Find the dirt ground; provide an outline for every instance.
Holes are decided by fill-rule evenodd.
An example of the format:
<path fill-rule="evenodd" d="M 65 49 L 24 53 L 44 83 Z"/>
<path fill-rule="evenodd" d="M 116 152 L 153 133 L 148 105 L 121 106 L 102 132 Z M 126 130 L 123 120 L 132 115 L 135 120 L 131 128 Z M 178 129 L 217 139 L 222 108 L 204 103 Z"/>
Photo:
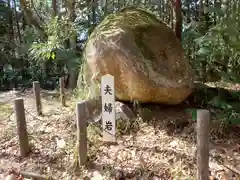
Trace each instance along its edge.
<path fill-rule="evenodd" d="M 62 107 L 59 102 L 57 92 L 53 91 L 42 91 L 43 116 L 37 116 L 34 107 L 34 100 L 31 91 L 22 93 L 6 92 L 0 93 L 0 179 L 4 179 L 10 170 L 15 168 L 18 171 L 32 172 L 53 177 L 56 179 L 78 179 L 107 180 L 114 179 L 139 180 L 178 179 L 182 180 L 187 179 L 195 179 L 196 175 L 196 155 L 195 146 L 196 140 L 195 123 L 185 111 L 185 107 L 179 106 L 170 107 L 162 106 L 147 106 L 140 108 L 138 117 L 134 121 L 128 122 L 123 122 L 124 125 L 119 125 L 120 129 L 116 145 L 103 145 L 101 142 L 101 134 L 96 126 L 88 126 L 89 151 L 88 156 L 89 164 L 85 167 L 77 168 L 76 131 L 73 106 L 74 102 L 68 103 L 69 107 Z M 210 169 L 212 176 L 224 180 L 240 180 L 240 128 L 236 126 L 231 128 L 228 134 L 221 137 L 211 132 L 210 153 Z M 24 98 L 27 126 L 31 148 L 31 152 L 27 158 L 20 158 L 19 153 L 18 140 L 16 128 L 15 116 L 13 112 L 13 100 L 16 96 Z"/>

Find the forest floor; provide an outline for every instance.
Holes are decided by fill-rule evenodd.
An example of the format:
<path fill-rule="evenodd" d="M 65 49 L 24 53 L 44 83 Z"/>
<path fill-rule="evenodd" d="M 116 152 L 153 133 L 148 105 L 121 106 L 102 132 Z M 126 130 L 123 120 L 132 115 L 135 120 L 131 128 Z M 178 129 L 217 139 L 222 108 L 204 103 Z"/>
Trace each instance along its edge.
<path fill-rule="evenodd" d="M 88 126 L 88 137 L 89 145 L 88 158 L 89 162 L 86 167 L 77 168 L 76 132 L 74 103 L 78 100 L 72 101 L 68 100 L 67 107 L 62 107 L 59 102 L 57 91 L 42 91 L 43 116 L 37 116 L 34 107 L 34 100 L 32 92 L 30 91 L 15 93 L 11 91 L 0 93 L 0 179 L 4 179 L 9 171 L 13 169 L 40 174 L 53 177 L 57 180 L 64 179 L 75 179 L 108 180 L 122 177 L 127 180 L 143 180 L 178 179 L 182 180 L 187 179 L 195 179 L 196 175 L 196 140 L 195 123 L 184 109 L 187 107 L 179 106 L 170 107 L 166 106 L 146 106 L 139 109 L 139 115 L 136 120 L 128 123 L 124 122 L 125 125 L 117 139 L 117 145 L 105 145 L 101 143 L 101 134 L 95 126 Z M 236 126 L 230 128 L 228 134 L 219 133 L 215 133 L 213 124 L 211 128 L 210 159 L 210 171 L 213 176 L 223 180 L 240 180 L 240 127 Z M 26 113 L 27 128 L 31 147 L 31 152 L 27 158 L 20 158 L 19 153 L 18 140 L 16 128 L 15 116 L 13 110 L 13 100 L 16 96 L 24 98 L 24 102 Z M 179 126 L 177 122 L 181 122 L 186 119 L 188 123 Z"/>

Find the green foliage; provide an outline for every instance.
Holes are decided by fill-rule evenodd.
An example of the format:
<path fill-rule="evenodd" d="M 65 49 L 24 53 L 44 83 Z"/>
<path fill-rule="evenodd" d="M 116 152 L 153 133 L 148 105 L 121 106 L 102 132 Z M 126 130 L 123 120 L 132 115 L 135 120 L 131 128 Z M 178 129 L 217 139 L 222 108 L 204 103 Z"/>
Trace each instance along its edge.
<path fill-rule="evenodd" d="M 34 41 L 28 51 L 30 60 L 32 65 L 37 65 L 42 74 L 47 75 L 43 79 L 47 78 L 49 84 L 53 83 L 56 84 L 58 77 L 66 73 L 65 69 L 71 70 L 75 70 L 78 65 L 79 58 L 76 54 L 76 51 L 70 47 L 66 45 L 66 41 L 68 41 L 76 32 L 75 27 L 66 20 L 56 17 L 51 19 L 45 28 L 48 39 L 45 41 L 38 42 Z M 34 78 L 39 79 L 39 76 Z"/>
<path fill-rule="evenodd" d="M 8 23 L 9 19 L 9 15 L 11 11 L 11 9 L 9 9 L 5 1 L 0 0 L 0 65 L 11 60 L 13 55 L 12 52 L 12 48 L 13 50 L 14 45 L 12 41 L 13 40 L 8 40 L 8 35 L 9 25 Z"/>
<path fill-rule="evenodd" d="M 29 50 L 30 56 L 31 59 L 36 60 L 56 59 L 56 51 L 61 51 L 61 53 L 63 53 L 66 48 L 65 43 L 68 39 L 69 39 L 76 33 L 73 25 L 68 23 L 66 20 L 55 17 L 45 26 L 47 37 L 48 35 L 48 40 L 44 42 L 34 42 Z M 68 57 L 66 60 L 70 58 L 71 57 Z M 68 50 L 68 55 L 69 55 L 69 51 Z M 67 27 L 67 31 L 65 31 L 66 29 Z M 64 54 L 59 54 L 63 55 L 64 57 Z M 67 54 L 67 49 L 66 52 Z"/>
<path fill-rule="evenodd" d="M 9 8 L 5 5 L 7 4 L 3 2 L 5 1 L 0 0 L 0 34 L 2 35 L 6 33 L 7 33 L 7 28 L 6 24 L 8 19 L 9 12 L 8 14 L 9 10 Z"/>
<path fill-rule="evenodd" d="M 186 111 L 185 112 L 189 114 L 193 121 L 196 121 L 197 119 L 197 109 L 195 108 L 188 108 L 184 110 Z"/>
<path fill-rule="evenodd" d="M 48 39 L 43 41 L 39 34 L 32 28 L 28 26 L 25 29 L 22 36 L 23 42 L 16 49 L 18 53 L 18 58 L 14 57 L 15 61 L 12 59 L 4 62 L 5 66 L 4 65 L 3 71 L 0 71 L 0 80 L 2 88 L 9 88 L 10 81 L 15 83 L 19 87 L 23 86 L 26 87 L 31 87 L 32 81 L 36 80 L 40 81 L 42 87 L 47 88 L 52 88 L 56 87 L 58 80 L 59 76 L 64 75 L 66 69 L 71 70 L 69 69 L 75 70 L 78 66 L 79 62 L 79 58 L 76 54 L 76 51 L 66 46 L 66 42 L 77 32 L 73 25 L 66 20 L 57 17 L 49 21 L 48 26 L 44 26 Z M 17 67 L 20 61 L 24 68 L 25 69 L 20 69 L 15 67 L 17 64 Z M 9 55 L 5 55 L 5 59 L 9 60 Z M 5 48 L 2 52 L 6 52 Z M 68 32 L 64 32 L 65 29 Z"/>
<path fill-rule="evenodd" d="M 31 84 L 31 80 L 39 80 L 44 83 L 53 84 L 56 79 L 64 72 L 64 69 L 75 70 L 81 63 L 75 49 L 72 49 L 69 45 L 69 40 L 74 36 L 83 32 L 88 36 L 105 16 L 114 12 L 120 11 L 126 8 L 136 7 L 146 9 L 154 13 L 159 18 L 170 26 L 175 23 L 175 18 L 172 13 L 173 7 L 170 1 L 142 1 L 107 1 L 106 6 L 102 7 L 98 5 L 92 6 L 86 1 L 77 2 L 73 10 L 74 21 L 70 23 L 70 12 L 67 1 L 62 1 L 57 3 L 57 17 L 52 18 L 52 6 L 51 1 L 45 1 L 35 0 L 28 4 L 27 6 L 36 19 L 39 26 L 44 29 L 47 38 L 43 38 L 40 33 L 30 26 L 27 25 L 26 19 L 23 19 L 23 13 L 19 8 L 19 1 L 17 1 L 17 16 L 15 13 L 14 7 L 8 8 L 7 1 L 0 0 L 0 65 L 4 65 L 4 69 L 11 66 L 11 70 L 7 69 L 3 71 L 3 66 L 0 67 L 0 82 L 6 85 L 10 83 L 12 79 L 17 80 L 16 84 Z M 210 22 L 206 22 L 207 18 L 201 17 L 199 1 L 183 0 L 182 3 L 183 20 L 184 27 L 182 35 L 183 39 L 182 44 L 186 51 L 186 55 L 190 58 L 193 67 L 199 77 L 203 76 L 202 81 L 225 79 L 236 82 L 240 81 L 240 63 L 239 52 L 240 48 L 239 33 L 239 15 L 240 3 L 236 0 L 222 2 L 222 7 L 218 2 L 208 1 L 208 7 L 203 8 Z M 14 39 L 9 39 L 9 12 L 13 12 Z M 16 43 L 17 35 L 17 20 L 19 21 L 20 29 L 21 43 Z M 24 69 L 19 68 L 19 64 L 24 64 Z M 82 43 L 80 47 L 84 47 Z"/>
<path fill-rule="evenodd" d="M 230 103 L 232 102 L 227 101 L 226 98 L 224 98 L 218 95 L 219 96 L 214 96 L 208 103 L 210 106 L 218 109 L 222 109 L 222 111 L 220 111 L 217 113 L 215 113 L 216 119 L 220 120 L 228 124 L 230 123 L 231 124 L 235 125 L 240 124 L 240 111 L 235 107 Z M 239 103 L 238 104 L 239 106 Z"/>
<path fill-rule="evenodd" d="M 194 100 L 192 101 L 196 104 L 201 105 L 200 109 L 201 108 L 207 109 L 211 110 L 212 115 L 212 119 L 225 124 L 225 125 L 230 124 L 240 124 L 240 105 L 239 98 L 240 92 L 238 91 L 229 91 L 225 89 L 219 88 L 211 88 L 207 86 L 204 86 L 204 88 L 200 88 L 196 90 L 193 94 Z M 186 109 L 186 112 L 191 116 L 194 121 L 197 119 L 197 110 L 200 107 L 196 108 L 192 108 Z"/>
<path fill-rule="evenodd" d="M 187 54 L 191 59 L 192 64 L 197 74 L 201 76 L 200 72 L 208 77 L 202 81 L 211 80 L 211 76 L 219 77 L 215 80 L 224 79 L 229 81 L 240 82 L 240 60 L 239 62 L 240 45 L 239 41 L 240 33 L 239 31 L 240 25 L 238 18 L 240 16 L 239 11 L 232 11 L 233 7 L 228 5 L 225 9 L 216 7 L 214 8 L 208 8 L 206 12 L 210 13 L 214 13 L 217 15 L 218 19 L 217 23 L 210 25 L 207 29 L 202 27 L 206 26 L 203 22 L 197 23 L 192 23 L 187 26 L 184 30 L 183 39 L 183 45 L 187 52 Z M 239 2 L 234 1 L 231 3 L 236 4 Z"/>
<path fill-rule="evenodd" d="M 240 112 L 236 110 L 237 109 L 230 104 L 230 103 L 218 96 L 216 96 L 204 105 L 205 106 L 208 108 L 213 108 L 218 111 L 213 111 L 212 113 L 213 119 L 215 119 L 226 124 L 239 125 L 240 123 Z M 193 108 L 189 108 L 185 110 L 191 117 L 193 121 L 196 121 L 197 119 L 197 110 L 199 109 Z"/>

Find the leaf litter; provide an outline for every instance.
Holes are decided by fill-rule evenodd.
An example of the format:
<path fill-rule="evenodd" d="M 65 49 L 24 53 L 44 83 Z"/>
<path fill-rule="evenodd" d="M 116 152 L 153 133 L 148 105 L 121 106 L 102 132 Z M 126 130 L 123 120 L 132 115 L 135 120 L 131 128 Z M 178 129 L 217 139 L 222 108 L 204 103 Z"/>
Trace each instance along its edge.
<path fill-rule="evenodd" d="M 1 125 L 0 163 L 0 167 L 4 167 L 4 169 L 0 169 L 0 179 L 4 179 L 8 171 L 12 169 L 27 171 L 54 177 L 57 179 L 108 179 L 124 179 L 128 180 L 147 179 L 151 179 L 155 180 L 159 179 L 195 179 L 196 175 L 195 129 L 195 122 L 190 121 L 184 128 L 177 132 L 175 123 L 181 119 L 190 119 L 182 108 L 141 108 L 142 114 L 133 124 L 137 122 L 139 126 L 133 126 L 125 128 L 125 133 L 121 132 L 117 139 L 117 145 L 108 145 L 101 143 L 101 134 L 93 128 L 89 127 L 88 132 L 89 143 L 88 146 L 88 157 L 89 161 L 87 166 L 79 168 L 77 164 L 76 135 L 76 128 L 74 120 L 74 111 L 69 107 L 61 107 L 58 99 L 54 97 L 43 97 L 43 108 L 44 116 L 40 117 L 36 116 L 34 109 L 34 103 L 31 92 L 24 96 L 25 109 L 30 113 L 26 113 L 27 126 L 29 134 L 29 139 L 31 147 L 31 152 L 27 158 L 23 158 L 19 157 L 18 140 L 15 127 L 16 127 L 14 115 L 2 122 L 3 117 L 0 113 Z M 210 169 L 213 176 L 222 179 L 239 179 L 239 174 L 228 168 L 225 162 L 239 171 L 240 167 L 239 144 L 239 136 L 229 138 L 230 135 L 220 139 L 213 136 L 216 139 L 211 139 L 212 147 L 210 154 Z M 226 143 L 231 141 L 231 145 Z"/>

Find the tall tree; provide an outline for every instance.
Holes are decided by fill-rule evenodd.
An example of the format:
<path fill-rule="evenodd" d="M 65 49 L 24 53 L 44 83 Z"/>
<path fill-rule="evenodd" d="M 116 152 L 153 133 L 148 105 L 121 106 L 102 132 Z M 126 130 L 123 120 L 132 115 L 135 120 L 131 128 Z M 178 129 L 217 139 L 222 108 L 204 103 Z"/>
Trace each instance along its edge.
<path fill-rule="evenodd" d="M 181 0 L 175 0 L 175 6 L 176 18 L 175 33 L 177 37 L 179 40 L 180 41 L 181 41 L 182 27 L 182 9 L 181 11 L 182 5 Z"/>
<path fill-rule="evenodd" d="M 14 40 L 14 35 L 13 20 L 13 15 L 11 6 L 11 2 L 12 1 L 8 0 L 8 7 L 9 11 L 8 15 L 9 23 L 9 30 L 8 28 L 9 34 L 9 38 L 10 40 Z"/>
<path fill-rule="evenodd" d="M 27 24 L 34 27 L 39 33 L 40 35 L 41 33 L 41 36 L 46 38 L 46 35 L 43 28 L 41 26 L 37 19 L 37 18 L 29 7 L 28 8 L 27 1 L 25 0 L 20 0 L 20 5 L 22 12 L 23 10 L 24 16 L 25 21 L 26 19 Z"/>
<path fill-rule="evenodd" d="M 54 18 L 57 14 L 57 0 L 52 0 L 52 6 L 53 10 L 52 15 Z"/>
<path fill-rule="evenodd" d="M 97 1 L 98 0 L 92 0 L 92 6 L 91 4 L 92 10 L 92 17 L 93 25 L 96 25 L 97 21 L 96 23 L 96 17 L 97 19 L 96 15 Z"/>
<path fill-rule="evenodd" d="M 21 44 L 22 41 L 20 28 L 19 23 L 19 15 L 17 11 L 17 9 L 16 0 L 13 0 L 14 7 L 14 11 L 16 22 L 15 20 L 17 29 L 17 35 L 19 44 Z"/>
<path fill-rule="evenodd" d="M 69 0 L 67 1 L 68 5 L 68 17 L 70 26 L 72 26 L 74 23 L 76 17 L 75 12 L 75 5 L 76 1 L 74 0 Z M 74 67 L 70 65 L 69 70 L 69 88 L 73 89 L 75 88 L 77 84 L 76 67 Z M 74 51 L 76 51 L 76 44 L 77 38 L 76 34 L 73 33 L 69 40 L 70 44 L 70 49 Z"/>

